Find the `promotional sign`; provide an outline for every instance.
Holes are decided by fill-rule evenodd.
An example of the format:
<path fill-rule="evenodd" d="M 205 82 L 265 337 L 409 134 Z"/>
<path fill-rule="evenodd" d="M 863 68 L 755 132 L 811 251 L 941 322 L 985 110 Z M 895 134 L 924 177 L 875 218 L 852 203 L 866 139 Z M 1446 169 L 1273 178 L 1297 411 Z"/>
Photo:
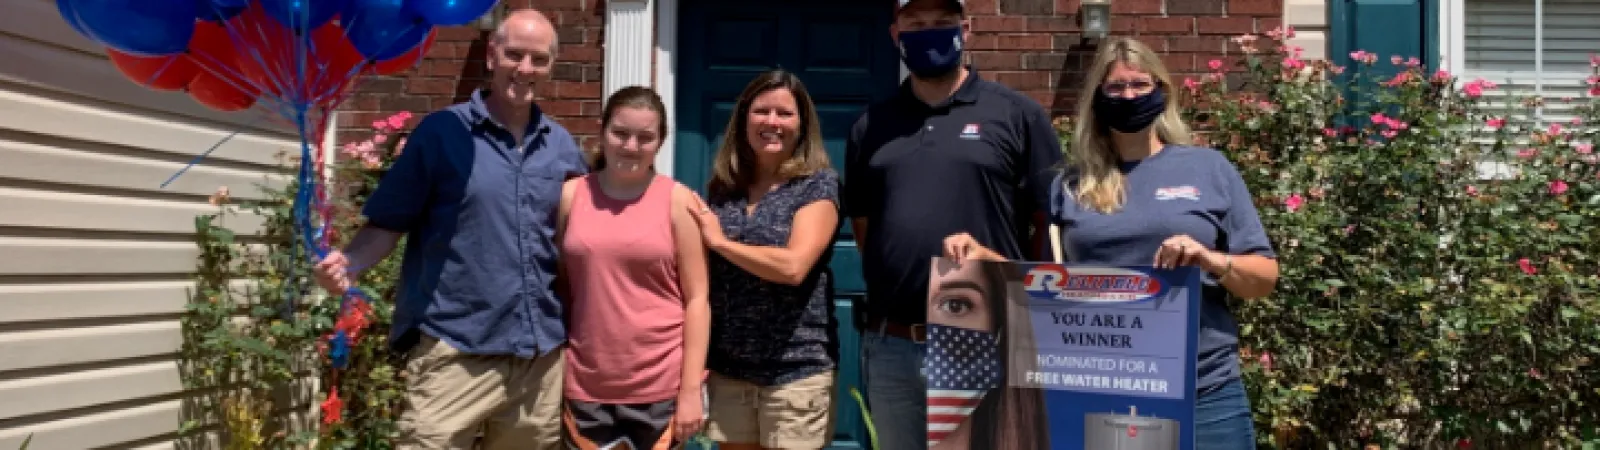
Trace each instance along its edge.
<path fill-rule="evenodd" d="M 930 279 L 927 328 L 928 438 L 930 449 L 1192 450 L 1201 272 L 1195 268 L 1157 269 L 1150 267 L 960 261 L 935 258 Z"/>

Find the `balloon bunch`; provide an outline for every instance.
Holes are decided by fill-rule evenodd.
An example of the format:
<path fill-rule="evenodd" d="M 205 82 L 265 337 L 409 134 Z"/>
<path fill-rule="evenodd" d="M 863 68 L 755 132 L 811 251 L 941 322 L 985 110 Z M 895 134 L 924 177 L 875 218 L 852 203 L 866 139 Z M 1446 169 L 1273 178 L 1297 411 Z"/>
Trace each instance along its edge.
<path fill-rule="evenodd" d="M 342 104 L 354 84 L 367 74 L 387 75 L 402 72 L 416 65 L 432 45 L 437 27 L 469 24 L 495 6 L 497 0 L 56 0 L 60 14 L 78 33 L 103 45 L 113 65 L 129 80 L 153 90 L 184 91 L 201 105 L 224 112 L 261 108 L 270 120 L 287 124 L 298 132 L 301 146 L 294 211 L 297 257 L 324 258 L 330 248 L 330 212 L 321 180 L 324 163 L 318 137 L 326 132 L 325 117 Z M 323 348 L 334 367 L 332 385 L 337 386 L 339 372 L 349 365 L 349 352 L 370 320 L 370 298 L 362 289 L 352 289 L 341 298 L 339 317 Z M 342 405 L 335 388 L 324 403 L 324 422 L 338 422 Z"/>

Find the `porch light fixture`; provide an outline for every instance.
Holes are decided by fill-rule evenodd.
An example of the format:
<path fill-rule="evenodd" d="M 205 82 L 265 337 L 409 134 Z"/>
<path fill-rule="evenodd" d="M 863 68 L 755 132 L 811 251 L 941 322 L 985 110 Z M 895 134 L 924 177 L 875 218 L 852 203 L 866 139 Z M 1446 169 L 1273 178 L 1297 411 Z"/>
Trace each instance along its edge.
<path fill-rule="evenodd" d="M 476 20 L 475 24 L 478 29 L 485 32 L 489 32 L 493 31 L 501 24 L 509 11 L 505 2 L 499 2 Z"/>
<path fill-rule="evenodd" d="M 1080 4 L 1079 19 L 1084 39 L 1101 39 L 1106 37 L 1110 31 L 1111 9 L 1112 0 L 1082 0 Z"/>

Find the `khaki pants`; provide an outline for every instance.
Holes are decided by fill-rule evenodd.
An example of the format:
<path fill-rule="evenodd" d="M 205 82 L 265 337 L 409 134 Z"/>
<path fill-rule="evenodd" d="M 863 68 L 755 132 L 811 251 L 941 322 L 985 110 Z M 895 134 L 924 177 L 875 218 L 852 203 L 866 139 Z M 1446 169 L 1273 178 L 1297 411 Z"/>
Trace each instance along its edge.
<path fill-rule="evenodd" d="M 562 348 L 532 360 L 505 355 L 484 356 L 463 354 L 433 337 L 425 335 L 411 352 L 406 363 L 405 409 L 399 420 L 400 435 L 397 449 L 470 449 L 481 430 L 483 436 L 482 447 L 487 450 L 518 449 L 561 449 L 561 404 L 563 388 Z"/>
<path fill-rule="evenodd" d="M 831 440 L 833 424 L 834 373 L 830 371 L 816 374 L 787 384 L 775 386 L 762 386 L 712 373 L 708 383 L 710 420 L 707 425 L 707 435 L 713 440 L 730 443 L 759 444 L 764 448 L 808 450 L 825 448 Z"/>

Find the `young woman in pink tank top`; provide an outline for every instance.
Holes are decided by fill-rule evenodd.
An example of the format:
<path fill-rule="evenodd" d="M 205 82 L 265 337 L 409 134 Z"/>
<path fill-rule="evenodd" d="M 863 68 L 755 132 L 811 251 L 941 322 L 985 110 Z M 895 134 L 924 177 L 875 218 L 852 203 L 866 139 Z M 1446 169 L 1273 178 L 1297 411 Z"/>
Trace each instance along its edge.
<path fill-rule="evenodd" d="M 558 223 L 562 285 L 569 300 L 569 342 L 566 350 L 564 427 L 568 441 L 577 449 L 665 449 L 677 446 L 698 432 L 704 419 L 703 383 L 710 324 L 706 255 L 698 226 L 689 212 L 698 199 L 690 189 L 654 171 L 653 162 L 660 144 L 667 136 L 665 109 L 658 95 L 646 87 L 627 87 L 612 95 L 603 110 L 601 150 L 593 157 L 591 174 L 567 181 L 563 187 Z"/>

